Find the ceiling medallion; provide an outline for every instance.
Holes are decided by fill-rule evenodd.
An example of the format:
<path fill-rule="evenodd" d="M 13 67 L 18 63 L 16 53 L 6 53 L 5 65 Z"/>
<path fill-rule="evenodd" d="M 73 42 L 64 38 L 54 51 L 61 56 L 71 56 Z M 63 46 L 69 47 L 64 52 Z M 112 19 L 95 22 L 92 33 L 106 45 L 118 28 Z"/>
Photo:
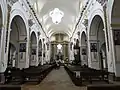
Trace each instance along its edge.
<path fill-rule="evenodd" d="M 59 24 L 60 23 L 62 18 L 63 18 L 64 14 L 62 11 L 57 8 L 54 8 L 54 10 L 50 11 L 49 15 L 52 19 L 52 22 L 56 24 Z"/>

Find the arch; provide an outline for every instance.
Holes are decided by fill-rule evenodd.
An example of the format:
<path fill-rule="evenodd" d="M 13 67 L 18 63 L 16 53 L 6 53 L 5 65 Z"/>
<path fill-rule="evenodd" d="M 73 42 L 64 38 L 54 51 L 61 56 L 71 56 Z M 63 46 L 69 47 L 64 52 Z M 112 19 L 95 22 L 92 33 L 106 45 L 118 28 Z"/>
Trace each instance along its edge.
<path fill-rule="evenodd" d="M 30 37 L 31 43 L 36 44 L 37 42 L 37 37 L 35 32 L 33 31 L 31 34 L 31 39 Z"/>
<path fill-rule="evenodd" d="M 45 54 L 46 47 L 45 42 L 43 45 L 43 51 Z"/>
<path fill-rule="evenodd" d="M 14 17 L 19 16 L 20 16 L 25 24 L 26 28 L 27 36 L 27 41 L 29 38 L 29 30 L 28 32 L 29 28 L 28 25 L 29 27 L 28 23 L 27 16 L 25 16 L 25 14 L 19 9 L 14 9 L 11 11 L 10 20 L 10 24 L 11 24 L 14 18 Z M 11 29 L 10 27 L 12 26 L 8 27 Z"/>
<path fill-rule="evenodd" d="M 92 25 L 93 19 L 96 17 L 94 16 L 98 16 L 102 19 L 104 27 L 105 25 L 104 14 L 103 10 L 99 9 L 97 9 L 93 11 L 92 12 L 89 19 L 88 24 L 88 33 L 87 31 L 88 35 L 89 36 L 91 28 L 91 23 Z M 88 36 L 88 38 L 89 38 L 89 37 Z"/>
<path fill-rule="evenodd" d="M 47 63 L 46 62 L 46 44 L 44 42 L 43 47 L 43 64 Z"/>
<path fill-rule="evenodd" d="M 80 42 L 81 46 L 86 45 L 86 43 L 87 37 L 85 32 L 83 31 L 81 35 L 81 44 Z"/>
<path fill-rule="evenodd" d="M 112 7 L 110 8 L 112 9 L 111 12 L 111 17 L 110 15 L 111 19 L 110 18 L 111 21 L 111 25 L 114 27 L 120 27 L 120 15 L 119 10 L 120 6 L 119 5 L 120 1 L 118 0 L 111 0 L 113 1 L 108 1 L 110 2 Z"/>
<path fill-rule="evenodd" d="M 36 59 L 37 55 L 37 37 L 35 32 L 33 32 L 35 31 L 31 32 L 30 43 L 30 61 L 29 65 L 32 66 L 36 66 L 37 58 Z"/>
<path fill-rule="evenodd" d="M 42 50 L 42 40 L 40 38 L 39 43 L 39 49 Z"/>
<path fill-rule="evenodd" d="M 18 15 L 16 15 L 16 17 L 15 15 L 11 21 L 10 26 L 11 29 L 9 42 L 8 57 L 8 66 L 11 65 L 13 66 L 11 67 L 23 68 L 25 67 L 21 67 L 20 62 L 21 61 L 23 61 L 25 64 L 26 60 L 26 52 L 27 48 L 25 47 L 27 47 L 26 42 L 27 44 L 26 40 L 27 42 L 27 30 L 26 25 L 22 17 Z M 15 50 L 16 51 L 12 52 L 13 50 L 12 46 L 14 46 Z M 13 55 L 14 58 L 10 58 L 13 57 L 9 55 Z"/>
<path fill-rule="evenodd" d="M 79 46 L 79 39 L 74 38 L 74 48 L 78 48 Z"/>
<path fill-rule="evenodd" d="M 87 48 L 87 37 L 85 32 L 83 31 L 81 34 L 81 41 L 80 45 L 81 43 L 80 48 L 81 60 L 81 64 L 84 65 L 88 65 L 88 61 L 87 56 L 88 58 L 87 54 L 88 56 L 87 51 L 88 51 Z"/>
<path fill-rule="evenodd" d="M 103 32 L 104 26 L 103 21 L 101 17 L 102 16 L 96 15 L 93 19 L 90 27 L 89 36 L 90 36 L 89 39 L 92 40 L 90 39 L 94 36 L 98 36 L 99 31 L 102 29 Z M 98 37 L 94 38 L 97 40 Z M 97 22 L 97 23 L 96 24 L 96 22 Z"/>
<path fill-rule="evenodd" d="M 42 40 L 40 38 L 39 43 L 38 47 L 39 46 L 38 52 L 38 56 L 39 60 L 38 58 L 39 65 L 42 64 Z"/>
<path fill-rule="evenodd" d="M 25 43 L 26 44 L 26 52 L 25 53 L 26 53 L 26 55 L 24 54 L 24 58 L 26 57 L 26 59 L 24 61 L 26 62 L 24 62 L 21 60 L 21 62 L 20 63 L 19 62 L 17 66 L 20 68 L 28 68 L 29 67 L 29 53 L 30 52 L 28 47 L 29 47 L 29 38 L 30 38 L 30 33 L 29 33 L 29 25 L 28 25 L 28 19 L 27 19 L 28 17 L 27 17 L 27 14 L 25 14 L 25 12 L 22 11 L 22 9 L 19 8 L 19 9 L 15 7 L 12 8 L 12 11 L 10 13 L 9 31 L 12 31 L 12 29 L 11 29 L 11 24 L 13 22 L 13 20 L 16 16 L 20 16 L 22 19 L 26 27 L 26 31 L 25 32 L 26 32 L 26 40 L 27 42 Z M 8 56 L 8 52 L 9 52 L 8 50 L 9 50 L 9 44 L 8 44 L 8 47 L 6 51 L 7 51 L 6 54 Z M 19 56 L 21 56 L 22 55 L 22 53 Z M 23 39 L 21 41 L 23 41 Z M 20 25 L 19 26 L 20 26 Z M 9 34 L 10 35 L 10 34 Z M 9 39 L 8 39 L 9 40 Z M 18 54 L 18 53 L 17 53 Z M 20 58 L 20 57 L 19 57 Z M 8 58 L 7 59 L 8 59 Z M 19 65 L 19 66 L 18 65 Z"/>
<path fill-rule="evenodd" d="M 74 47 L 72 48 L 76 49 L 79 48 L 79 39 L 74 38 L 74 46 L 73 44 Z"/>
<path fill-rule="evenodd" d="M 110 20 L 108 20 L 112 23 L 110 23 L 111 25 L 110 29 L 112 29 L 112 31 L 111 31 L 113 35 L 114 36 L 110 36 L 114 39 L 112 39 L 113 41 L 112 49 L 113 53 L 112 51 L 113 55 L 112 58 L 113 56 L 113 61 L 111 61 L 111 64 L 113 62 L 114 66 L 113 64 L 113 69 L 115 73 L 116 78 L 117 77 L 120 77 L 120 72 L 119 67 L 120 69 L 120 62 L 119 64 L 120 58 L 120 53 L 119 55 L 120 47 L 120 14 L 119 10 L 120 6 L 119 5 L 120 1 L 118 0 L 113 0 L 108 2 L 111 3 L 110 8 Z"/>
<path fill-rule="evenodd" d="M 26 24 L 25 23 L 23 19 L 20 15 L 16 15 L 12 20 L 10 28 L 11 28 L 12 31 L 14 27 L 15 24 L 16 26 L 16 28 L 19 28 L 19 29 L 17 29 L 18 31 L 16 32 L 20 32 L 18 33 L 23 36 L 27 34 Z M 20 30 L 21 30 L 23 31 L 19 31 L 20 28 Z M 19 25 L 17 25 L 17 24 L 18 24 Z"/>
<path fill-rule="evenodd" d="M 63 35 L 70 36 L 68 34 L 64 32 L 61 32 L 57 31 L 59 32 L 55 31 L 57 32 L 52 33 L 50 37 L 54 36 L 56 34 L 60 34 L 58 33 L 63 34 L 65 34 Z"/>
<path fill-rule="evenodd" d="M 68 29 L 63 31 L 59 30 L 55 31 L 51 30 L 48 32 L 49 37 L 50 37 L 55 34 L 60 33 L 66 34 L 70 37 L 71 36 L 70 29 Z"/>
<path fill-rule="evenodd" d="M 100 51 L 101 51 L 101 48 L 100 48 L 104 41 L 105 42 L 106 42 L 105 39 L 104 25 L 103 18 L 102 20 L 101 16 L 97 15 L 95 15 L 92 20 L 90 27 L 89 35 L 89 39 L 90 47 L 89 46 L 90 52 L 90 56 L 92 61 L 91 60 L 92 64 L 92 67 L 99 69 L 104 69 L 108 68 L 103 66 L 104 64 L 105 63 L 107 63 L 107 60 L 105 60 L 105 61 L 103 64 L 103 58 L 101 58 L 102 56 L 100 55 L 102 55 Z M 106 48 L 105 51 L 104 53 L 106 53 Z M 95 61 L 97 62 L 92 62 L 94 61 Z"/>

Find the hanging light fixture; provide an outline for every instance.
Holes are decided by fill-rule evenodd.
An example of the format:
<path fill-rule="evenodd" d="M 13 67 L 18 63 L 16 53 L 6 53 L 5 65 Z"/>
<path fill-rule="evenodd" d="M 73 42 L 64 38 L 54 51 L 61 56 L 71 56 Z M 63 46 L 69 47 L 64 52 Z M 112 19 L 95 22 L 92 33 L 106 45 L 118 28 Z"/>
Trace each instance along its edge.
<path fill-rule="evenodd" d="M 52 19 L 52 22 L 56 24 L 59 24 L 60 23 L 62 18 L 63 18 L 64 14 L 62 11 L 57 8 L 53 9 L 55 10 L 50 11 L 49 15 Z"/>
<path fill-rule="evenodd" d="M 59 50 L 63 47 L 62 46 L 61 44 L 58 44 L 57 47 Z"/>

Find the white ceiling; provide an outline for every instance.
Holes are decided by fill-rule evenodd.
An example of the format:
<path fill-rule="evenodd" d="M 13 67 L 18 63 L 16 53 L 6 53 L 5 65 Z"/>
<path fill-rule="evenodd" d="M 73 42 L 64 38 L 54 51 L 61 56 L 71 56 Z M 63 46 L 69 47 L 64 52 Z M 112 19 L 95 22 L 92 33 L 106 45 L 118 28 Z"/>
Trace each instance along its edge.
<path fill-rule="evenodd" d="M 34 2 L 34 6 L 36 1 L 36 12 L 37 12 L 39 16 L 39 20 L 40 20 L 43 26 L 45 31 L 49 37 L 53 34 L 56 33 L 65 33 L 69 36 L 71 36 L 75 25 L 78 18 L 79 13 L 80 3 L 81 0 L 31 0 L 33 5 Z M 62 19 L 61 23 L 57 25 L 53 23 L 51 17 L 49 16 L 49 12 L 53 10 L 54 8 L 58 8 L 62 11 L 64 12 L 64 17 Z"/>

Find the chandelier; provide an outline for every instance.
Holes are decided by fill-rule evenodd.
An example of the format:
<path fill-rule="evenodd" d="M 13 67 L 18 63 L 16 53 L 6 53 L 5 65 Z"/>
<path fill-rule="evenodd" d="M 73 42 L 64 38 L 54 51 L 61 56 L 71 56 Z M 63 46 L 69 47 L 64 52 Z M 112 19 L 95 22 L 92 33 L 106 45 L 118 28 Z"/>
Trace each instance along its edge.
<path fill-rule="evenodd" d="M 52 19 L 52 22 L 56 24 L 59 24 L 60 23 L 62 18 L 63 18 L 64 14 L 62 11 L 57 8 L 53 9 L 55 10 L 50 11 L 49 15 Z"/>
<path fill-rule="evenodd" d="M 62 45 L 60 44 L 58 44 L 57 47 L 59 50 L 62 49 Z"/>

